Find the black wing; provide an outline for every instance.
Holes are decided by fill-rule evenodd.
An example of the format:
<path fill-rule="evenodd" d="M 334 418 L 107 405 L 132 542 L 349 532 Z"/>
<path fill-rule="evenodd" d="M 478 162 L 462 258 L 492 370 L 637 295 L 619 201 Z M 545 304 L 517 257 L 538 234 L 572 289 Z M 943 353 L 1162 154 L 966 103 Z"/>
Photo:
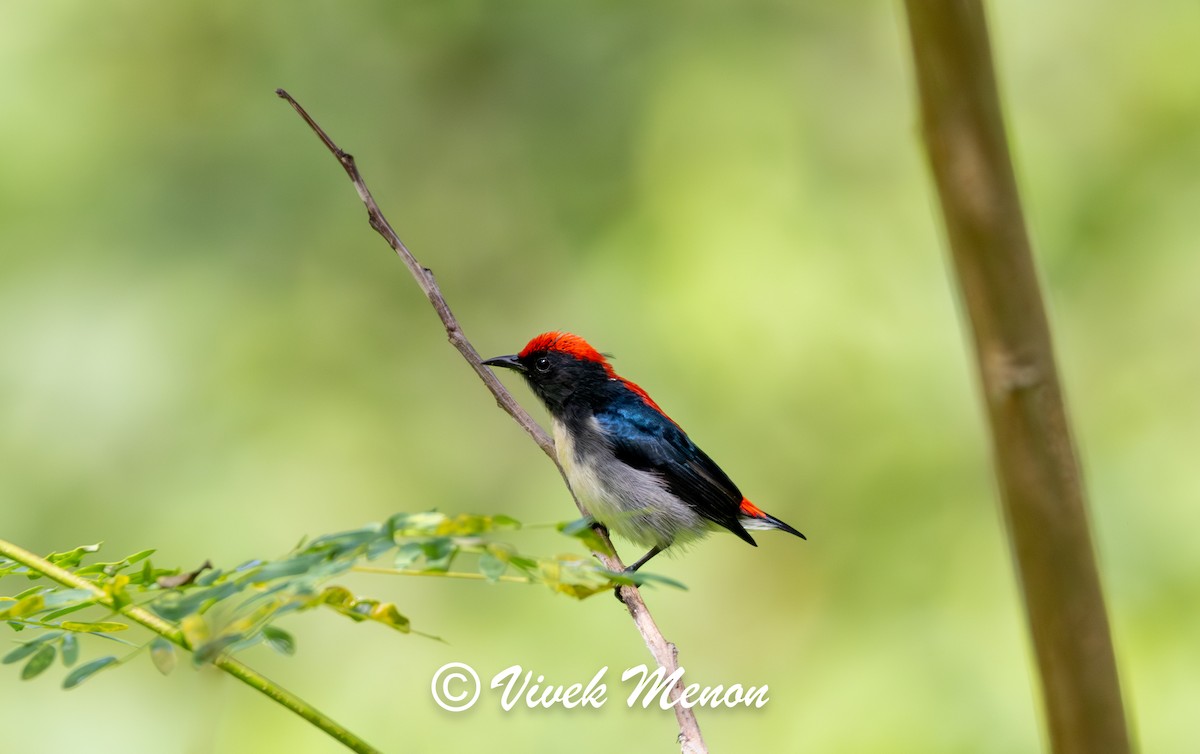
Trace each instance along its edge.
<path fill-rule="evenodd" d="M 739 521 L 739 511 L 744 495 L 714 461 L 695 445 L 677 425 L 636 396 L 630 394 L 614 401 L 595 413 L 595 417 L 619 460 L 635 468 L 657 474 L 665 481 L 670 492 L 683 500 L 705 518 L 728 529 L 753 546 L 757 544 Z"/>

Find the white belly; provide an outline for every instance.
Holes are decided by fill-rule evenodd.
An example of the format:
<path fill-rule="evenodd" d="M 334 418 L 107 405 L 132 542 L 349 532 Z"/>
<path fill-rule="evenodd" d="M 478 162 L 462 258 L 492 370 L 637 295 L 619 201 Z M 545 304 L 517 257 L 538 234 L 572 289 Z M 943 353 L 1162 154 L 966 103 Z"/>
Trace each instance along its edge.
<path fill-rule="evenodd" d="M 577 456 L 574 441 L 561 422 L 555 421 L 553 426 L 556 454 L 572 490 L 593 518 L 624 538 L 647 547 L 655 546 L 664 547 L 697 539 L 703 536 L 713 528 L 711 523 L 696 513 L 689 505 L 667 490 L 659 477 L 652 473 L 631 468 L 617 460 L 611 450 L 604 448 L 583 458 Z M 594 431 L 599 438 L 598 425 Z"/>

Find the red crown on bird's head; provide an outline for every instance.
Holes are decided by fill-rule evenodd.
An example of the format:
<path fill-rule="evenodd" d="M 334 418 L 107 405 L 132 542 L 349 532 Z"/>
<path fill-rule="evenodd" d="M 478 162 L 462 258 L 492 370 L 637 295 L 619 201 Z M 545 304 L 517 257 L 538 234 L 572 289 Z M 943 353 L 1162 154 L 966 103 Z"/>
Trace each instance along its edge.
<path fill-rule="evenodd" d="M 581 337 L 570 333 L 558 331 L 549 331 L 536 336 L 521 350 L 518 356 L 525 359 L 529 354 L 541 351 L 546 351 L 563 353 L 578 359 L 596 362 L 602 364 L 611 371 L 607 361 L 604 356 L 595 349 Z"/>
<path fill-rule="evenodd" d="M 533 337 L 517 356 L 523 359 L 533 353 L 541 351 L 564 353 L 580 360 L 590 361 L 600 364 L 610 379 L 619 381 L 639 396 L 649 405 L 662 414 L 662 409 L 640 386 L 616 374 L 613 368 L 606 358 L 581 337 L 570 333 L 558 331 L 549 331 Z"/>

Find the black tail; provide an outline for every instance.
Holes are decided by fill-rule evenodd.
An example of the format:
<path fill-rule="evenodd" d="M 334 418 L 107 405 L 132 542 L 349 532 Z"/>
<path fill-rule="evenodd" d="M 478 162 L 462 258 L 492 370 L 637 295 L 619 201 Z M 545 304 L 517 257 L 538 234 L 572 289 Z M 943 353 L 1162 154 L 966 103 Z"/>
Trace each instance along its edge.
<path fill-rule="evenodd" d="M 744 527 L 748 529 L 778 529 L 794 535 L 802 539 L 807 539 L 804 534 L 788 524 L 760 510 L 756 510 L 755 514 L 742 513 L 740 520 Z"/>

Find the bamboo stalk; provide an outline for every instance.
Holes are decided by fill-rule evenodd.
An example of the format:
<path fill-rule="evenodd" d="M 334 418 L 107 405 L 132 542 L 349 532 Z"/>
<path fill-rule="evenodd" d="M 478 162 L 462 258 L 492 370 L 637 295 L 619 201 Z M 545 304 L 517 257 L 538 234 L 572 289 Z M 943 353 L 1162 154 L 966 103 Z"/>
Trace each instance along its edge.
<path fill-rule="evenodd" d="M 1052 344 L 1006 139 L 983 7 L 979 0 L 906 0 L 925 144 L 939 196 L 961 300 L 969 320 L 989 426 L 1002 507 L 1022 589 L 1038 668 L 1051 748 L 1058 754 L 1128 754 L 1130 747 L 1107 616 L 1089 529 L 1084 489 L 1056 367 Z"/>

